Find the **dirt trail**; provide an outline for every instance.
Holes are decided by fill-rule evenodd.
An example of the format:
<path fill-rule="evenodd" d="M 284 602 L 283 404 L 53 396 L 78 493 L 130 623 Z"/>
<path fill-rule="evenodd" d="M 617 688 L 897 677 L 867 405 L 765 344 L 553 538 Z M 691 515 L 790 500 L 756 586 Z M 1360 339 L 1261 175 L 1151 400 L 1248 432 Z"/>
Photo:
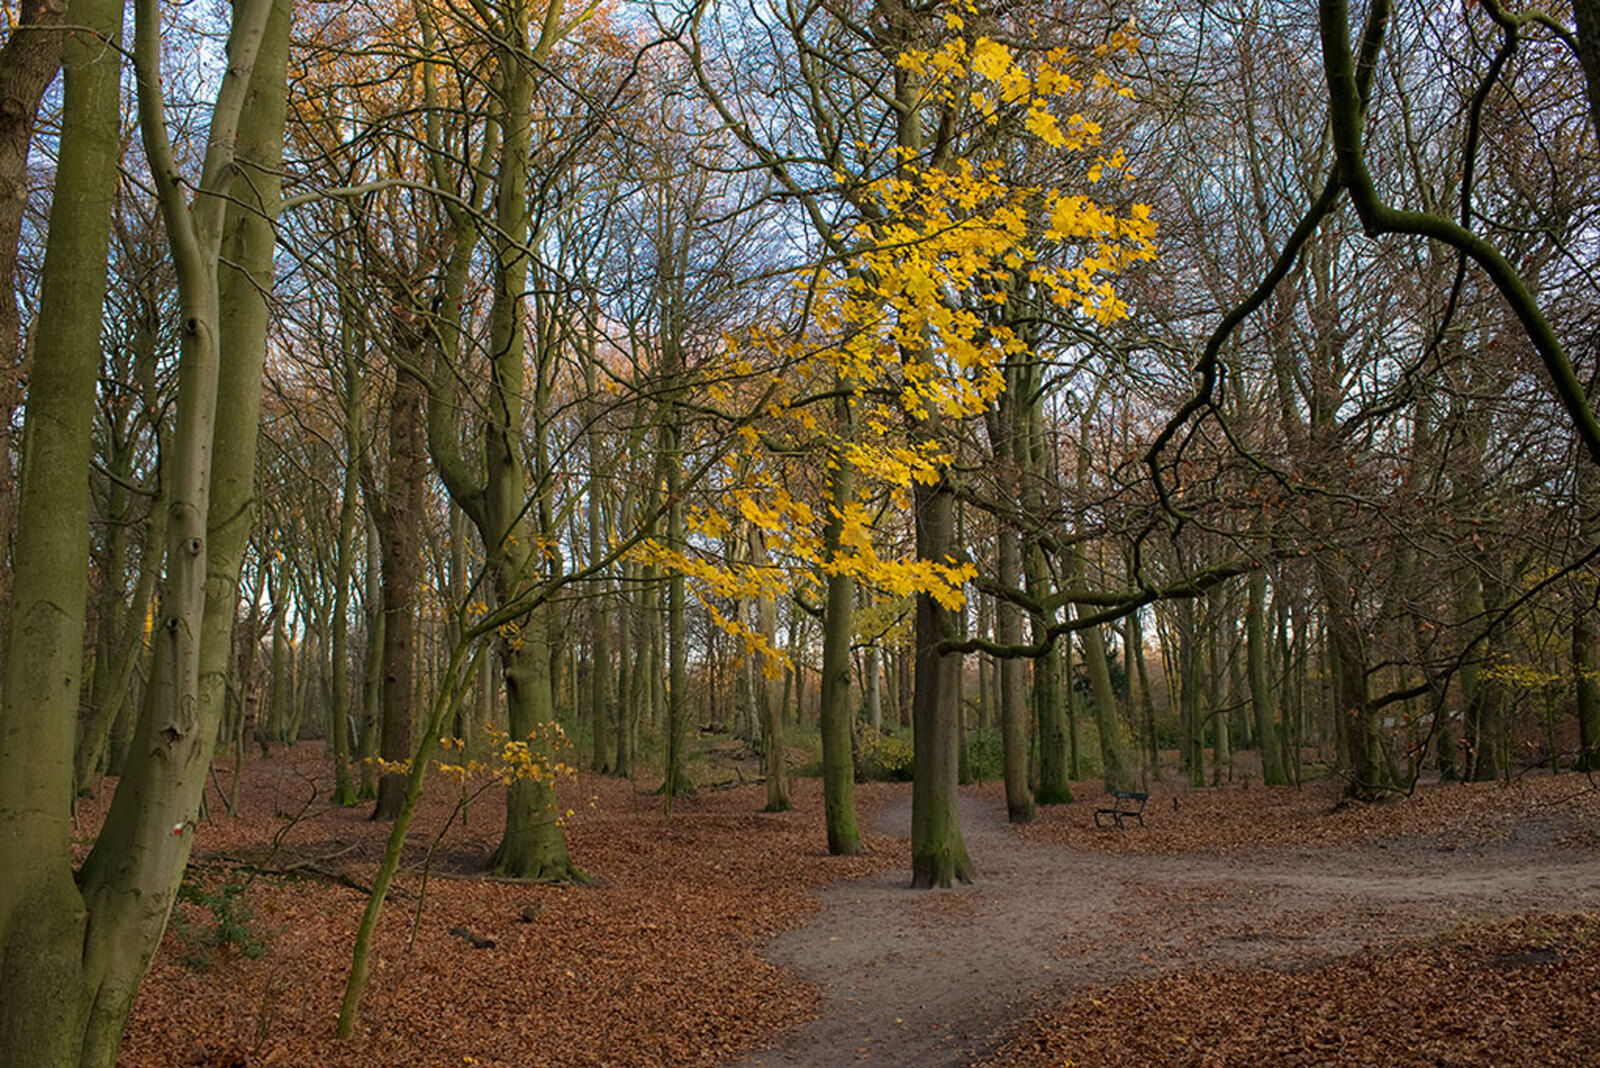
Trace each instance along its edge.
<path fill-rule="evenodd" d="M 964 1065 L 994 1047 L 1040 996 L 1159 971 L 1210 964 L 1312 964 L 1373 944 L 1429 935 L 1466 921 L 1531 912 L 1600 908 L 1600 869 L 1590 851 L 1555 847 L 1547 828 L 1532 822 L 1503 842 L 1444 849 L 1432 839 L 1401 840 L 1374 846 L 1273 850 L 1227 855 L 1112 854 L 1072 849 L 1020 835 L 1005 823 L 1003 804 L 965 794 L 961 802 L 966 841 L 980 877 L 976 886 L 911 894 L 902 870 L 829 886 L 815 920 L 774 940 L 766 954 L 822 988 L 821 1017 L 740 1063 L 829 1066 L 855 1061 L 924 1066 Z M 880 812 L 876 830 L 903 838 L 909 837 L 909 800 Z"/>

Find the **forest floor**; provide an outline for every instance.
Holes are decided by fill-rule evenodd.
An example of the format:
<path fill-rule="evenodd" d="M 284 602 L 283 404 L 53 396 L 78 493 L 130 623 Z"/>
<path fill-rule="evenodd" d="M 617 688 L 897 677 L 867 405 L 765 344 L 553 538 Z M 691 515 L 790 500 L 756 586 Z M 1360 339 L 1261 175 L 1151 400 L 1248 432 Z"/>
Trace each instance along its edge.
<path fill-rule="evenodd" d="M 224 816 L 217 794 L 199 827 L 184 899 L 136 1002 L 121 1065 L 281 1065 L 848 1064 L 938 1065 L 1595 1063 L 1591 1024 L 1600 1005 L 1600 789 L 1584 775 L 1526 776 L 1507 784 L 1427 787 L 1394 804 L 1340 805 L 1335 782 L 1291 788 L 1154 786 L 1144 828 L 1094 830 L 1098 786 L 1081 783 L 1077 803 L 1047 809 L 1027 828 L 1008 826 L 998 783 L 963 790 L 963 824 L 979 882 L 949 891 L 909 892 L 909 785 L 858 787 L 869 855 L 845 860 L 824 855 L 818 783 L 797 780 L 795 812 L 766 814 L 759 784 L 703 789 L 666 814 L 648 787 L 588 775 L 563 789 L 572 854 L 594 883 L 568 887 L 494 881 L 477 874 L 498 836 L 500 796 L 491 790 L 450 821 L 459 792 L 438 779 L 418 815 L 399 886 L 386 910 L 356 1040 L 342 1044 L 333 1035 L 354 933 L 387 828 L 327 804 L 332 772 L 318 744 L 246 762 L 237 817 Z M 85 844 L 98 822 L 97 805 L 86 800 L 78 816 Z"/>

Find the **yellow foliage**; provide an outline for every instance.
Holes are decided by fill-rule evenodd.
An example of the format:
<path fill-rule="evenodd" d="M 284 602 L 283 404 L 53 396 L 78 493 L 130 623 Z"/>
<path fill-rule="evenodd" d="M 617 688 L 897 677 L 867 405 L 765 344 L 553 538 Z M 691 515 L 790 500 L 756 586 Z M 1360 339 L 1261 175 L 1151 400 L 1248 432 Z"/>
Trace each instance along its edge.
<path fill-rule="evenodd" d="M 893 598 L 926 593 L 947 609 L 959 608 L 977 568 L 967 561 L 903 559 L 874 528 L 874 510 L 884 499 L 908 509 L 916 486 L 935 485 L 955 458 L 936 430 L 941 422 L 959 423 L 985 412 L 1003 394 L 1007 362 L 1029 351 L 1004 314 L 1013 293 L 1030 288 L 1088 323 L 1112 324 L 1130 311 L 1111 283 L 1116 276 L 1156 256 L 1156 226 L 1147 204 L 1117 210 L 1078 191 L 1029 186 L 1009 180 L 1003 163 L 959 158 L 947 168 L 934 167 L 901 145 L 893 172 L 871 181 L 837 170 L 832 177 L 866 211 L 847 241 L 855 251 L 826 271 L 813 265 L 795 274 L 794 291 L 806 305 L 808 330 L 791 337 L 762 326 L 727 341 L 741 376 L 750 374 L 760 351 L 786 370 L 763 404 L 771 434 L 819 457 L 807 476 L 820 491 L 833 470 L 848 466 L 854 477 L 853 501 L 820 515 L 790 495 L 788 472 L 760 451 L 762 433 L 748 424 L 736 429 L 744 452 L 718 504 L 689 509 L 686 528 L 699 545 L 642 544 L 635 557 L 684 575 L 714 621 L 772 673 L 788 661 L 745 623 L 723 615 L 727 603 L 781 598 L 822 575 L 849 575 Z M 1111 35 L 1087 62 L 1066 51 L 1017 48 L 985 36 L 964 36 L 967 20 L 953 8 L 942 16 L 950 37 L 934 48 L 904 52 L 895 62 L 914 77 L 926 103 L 966 103 L 1001 135 L 1033 139 L 1037 150 L 1078 157 L 1083 190 L 1126 168 L 1125 154 L 1102 146 L 1103 129 L 1091 116 L 1123 91 L 1093 64 L 1139 45 L 1131 25 Z M 707 546 L 737 544 L 740 528 L 759 531 L 774 563 L 758 565 L 711 557 Z M 807 393 L 843 392 L 844 428 L 830 430 L 807 403 Z M 830 554 L 819 526 L 836 522 Z"/>

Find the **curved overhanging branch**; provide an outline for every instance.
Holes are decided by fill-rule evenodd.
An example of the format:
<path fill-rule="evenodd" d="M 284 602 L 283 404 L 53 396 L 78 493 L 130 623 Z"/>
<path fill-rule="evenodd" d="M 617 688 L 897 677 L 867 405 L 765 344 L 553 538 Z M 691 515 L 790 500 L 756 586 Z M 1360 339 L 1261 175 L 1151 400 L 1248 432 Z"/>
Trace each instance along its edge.
<path fill-rule="evenodd" d="M 1339 173 L 1367 235 L 1404 234 L 1437 240 L 1468 256 L 1490 279 L 1522 326 L 1549 376 L 1552 389 L 1571 420 L 1575 433 L 1593 461 L 1600 465 L 1600 426 L 1562 344 L 1518 272 L 1498 249 L 1467 227 L 1437 215 L 1391 208 L 1383 202 L 1367 167 L 1362 144 L 1366 94 L 1360 88 L 1361 69 L 1350 51 L 1347 0 L 1319 0 L 1319 27 L 1329 94 L 1330 124 Z M 1368 13 L 1362 53 L 1363 64 L 1381 44 L 1392 10 L 1388 0 L 1374 0 Z"/>

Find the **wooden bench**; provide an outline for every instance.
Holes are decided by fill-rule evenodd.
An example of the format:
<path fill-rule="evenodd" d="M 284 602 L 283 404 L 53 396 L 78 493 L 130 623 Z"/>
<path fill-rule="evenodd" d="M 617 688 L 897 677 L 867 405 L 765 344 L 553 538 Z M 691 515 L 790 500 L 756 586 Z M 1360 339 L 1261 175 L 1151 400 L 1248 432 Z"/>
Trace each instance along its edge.
<path fill-rule="evenodd" d="M 1122 829 L 1124 819 L 1131 817 L 1137 819 L 1139 826 L 1144 827 L 1143 812 L 1149 797 L 1148 793 L 1124 791 L 1112 791 L 1113 802 L 1111 806 L 1098 808 L 1094 811 L 1094 821 L 1097 828 L 1101 826 L 1101 816 L 1110 816 L 1116 829 Z"/>

